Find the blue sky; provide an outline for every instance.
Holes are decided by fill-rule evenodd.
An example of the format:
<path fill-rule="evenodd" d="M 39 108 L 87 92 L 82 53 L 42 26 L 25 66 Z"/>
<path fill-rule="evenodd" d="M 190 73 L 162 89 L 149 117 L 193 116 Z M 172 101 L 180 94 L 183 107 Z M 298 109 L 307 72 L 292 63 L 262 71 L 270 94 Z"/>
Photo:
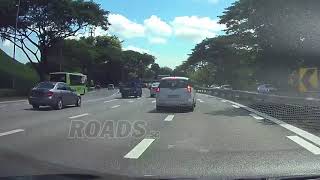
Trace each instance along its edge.
<path fill-rule="evenodd" d="M 186 60 L 193 47 L 203 39 L 207 37 L 214 37 L 222 33 L 224 26 L 217 23 L 219 14 L 221 15 L 225 8 L 231 5 L 234 0 L 94 0 L 98 3 L 105 9 L 110 11 L 109 20 L 112 25 L 107 32 L 103 31 L 97 27 L 95 35 L 111 34 L 116 35 L 122 40 L 124 40 L 123 48 L 149 53 L 153 55 L 157 58 L 156 62 L 162 66 L 167 66 L 173 68 Z M 4 41 L 0 46 L 0 48 L 4 50 L 10 55 L 12 55 L 12 44 Z M 22 62 L 28 62 L 21 52 L 18 52 L 17 59 Z"/>

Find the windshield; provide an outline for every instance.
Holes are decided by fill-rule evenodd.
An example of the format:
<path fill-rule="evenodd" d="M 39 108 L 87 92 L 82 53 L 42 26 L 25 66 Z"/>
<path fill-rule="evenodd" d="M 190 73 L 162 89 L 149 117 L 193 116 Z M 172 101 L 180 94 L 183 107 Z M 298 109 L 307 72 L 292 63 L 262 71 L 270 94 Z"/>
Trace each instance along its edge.
<path fill-rule="evenodd" d="M 187 80 L 177 79 L 167 79 L 165 80 L 161 80 L 159 87 L 162 88 L 187 88 L 188 84 L 188 81 Z"/>
<path fill-rule="evenodd" d="M 63 178 L 84 179 L 244 179 L 302 179 L 311 175 L 315 179 L 320 177 L 320 0 L 0 0 L 0 162 L 0 178 L 55 174 Z M 83 177 L 77 174 L 88 175 Z"/>
<path fill-rule="evenodd" d="M 55 84 L 50 82 L 41 82 L 43 83 L 39 83 L 36 87 L 37 88 L 47 89 L 51 89 L 54 88 Z"/>
<path fill-rule="evenodd" d="M 66 83 L 66 74 L 50 74 L 50 81 L 55 82 L 62 82 Z"/>
<path fill-rule="evenodd" d="M 160 83 L 158 81 L 157 83 L 153 83 L 152 86 L 153 87 L 158 87 Z"/>

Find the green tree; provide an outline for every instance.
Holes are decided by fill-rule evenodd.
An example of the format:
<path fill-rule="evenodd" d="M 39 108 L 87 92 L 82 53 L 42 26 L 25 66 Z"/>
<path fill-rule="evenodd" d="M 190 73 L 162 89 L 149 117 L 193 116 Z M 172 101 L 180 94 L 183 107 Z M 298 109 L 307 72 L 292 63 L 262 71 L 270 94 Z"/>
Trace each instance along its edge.
<path fill-rule="evenodd" d="M 160 67 L 159 71 L 159 75 L 170 75 L 174 72 L 173 71 L 171 68 L 167 67 Z"/>
<path fill-rule="evenodd" d="M 130 50 L 126 50 L 128 51 L 123 51 L 122 61 L 124 69 L 124 72 L 125 70 L 127 74 L 135 74 L 137 77 L 142 78 L 144 75 L 149 66 L 155 62 L 155 57 L 146 53 L 142 54 L 138 52 Z"/>
<path fill-rule="evenodd" d="M 16 44 L 17 47 L 21 49 L 36 69 L 42 80 L 45 78 L 45 74 L 48 73 L 48 53 L 52 47 L 59 43 L 64 39 L 71 36 L 75 36 L 80 31 L 91 26 L 100 27 L 106 31 L 109 25 L 108 20 L 108 12 L 100 8 L 100 6 L 92 1 L 76 0 L 25 0 L 21 1 L 20 12 L 18 17 L 17 40 L 14 40 L 15 30 L 15 16 L 17 8 L 16 5 L 19 0 L 2 0 L 0 3 L 0 14 L 1 18 L 0 29 L 0 35 L 2 39 L 8 40 Z M 35 60 L 38 63 L 34 63 Z"/>
<path fill-rule="evenodd" d="M 221 17 L 220 23 L 227 25 L 226 33 L 230 36 L 234 37 L 235 41 L 239 47 L 255 50 L 257 52 L 256 59 L 256 64 L 258 68 L 256 76 L 262 81 L 272 82 L 280 86 L 286 85 L 288 74 L 295 69 L 302 66 L 320 66 L 319 55 L 318 51 L 320 45 L 317 41 L 319 34 L 318 28 L 315 25 L 319 18 L 320 1 L 282 0 L 284 1 L 270 0 L 266 1 L 262 0 L 240 0 L 229 6 Z"/>

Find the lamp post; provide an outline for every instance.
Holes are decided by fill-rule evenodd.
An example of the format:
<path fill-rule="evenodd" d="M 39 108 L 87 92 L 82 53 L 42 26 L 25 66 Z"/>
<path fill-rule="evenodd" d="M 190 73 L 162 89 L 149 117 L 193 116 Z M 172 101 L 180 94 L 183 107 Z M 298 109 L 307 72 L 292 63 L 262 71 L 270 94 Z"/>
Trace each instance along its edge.
<path fill-rule="evenodd" d="M 18 1 L 18 5 L 16 5 L 17 7 L 16 20 L 15 24 L 15 28 L 14 43 L 13 56 L 13 60 L 17 60 L 15 59 L 16 49 L 16 43 L 15 45 L 16 41 L 16 34 L 18 22 L 18 19 L 20 7 L 20 0 Z"/>

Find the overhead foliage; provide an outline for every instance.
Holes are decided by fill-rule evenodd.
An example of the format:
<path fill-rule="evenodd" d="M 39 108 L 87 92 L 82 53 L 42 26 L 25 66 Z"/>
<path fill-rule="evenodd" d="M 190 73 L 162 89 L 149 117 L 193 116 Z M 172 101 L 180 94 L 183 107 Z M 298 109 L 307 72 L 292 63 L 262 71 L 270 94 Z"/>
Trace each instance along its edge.
<path fill-rule="evenodd" d="M 17 20 L 17 31 L 15 31 L 17 6 L 18 4 L 18 0 L 2 0 L 0 3 L 0 15 L 1 19 L 0 26 L 0 37 L 13 43 L 24 52 L 28 59 L 34 65 L 42 80 L 47 72 L 48 66 L 47 68 L 48 51 L 54 46 L 66 38 L 77 35 L 76 34 L 80 31 L 90 27 L 100 27 L 105 30 L 107 30 L 109 25 L 108 18 L 109 12 L 101 9 L 99 5 L 92 1 L 76 0 L 22 0 L 19 7 L 20 9 Z M 15 42 L 14 38 L 17 32 L 17 38 Z M 34 62 L 36 62 L 38 66 L 35 66 Z"/>

